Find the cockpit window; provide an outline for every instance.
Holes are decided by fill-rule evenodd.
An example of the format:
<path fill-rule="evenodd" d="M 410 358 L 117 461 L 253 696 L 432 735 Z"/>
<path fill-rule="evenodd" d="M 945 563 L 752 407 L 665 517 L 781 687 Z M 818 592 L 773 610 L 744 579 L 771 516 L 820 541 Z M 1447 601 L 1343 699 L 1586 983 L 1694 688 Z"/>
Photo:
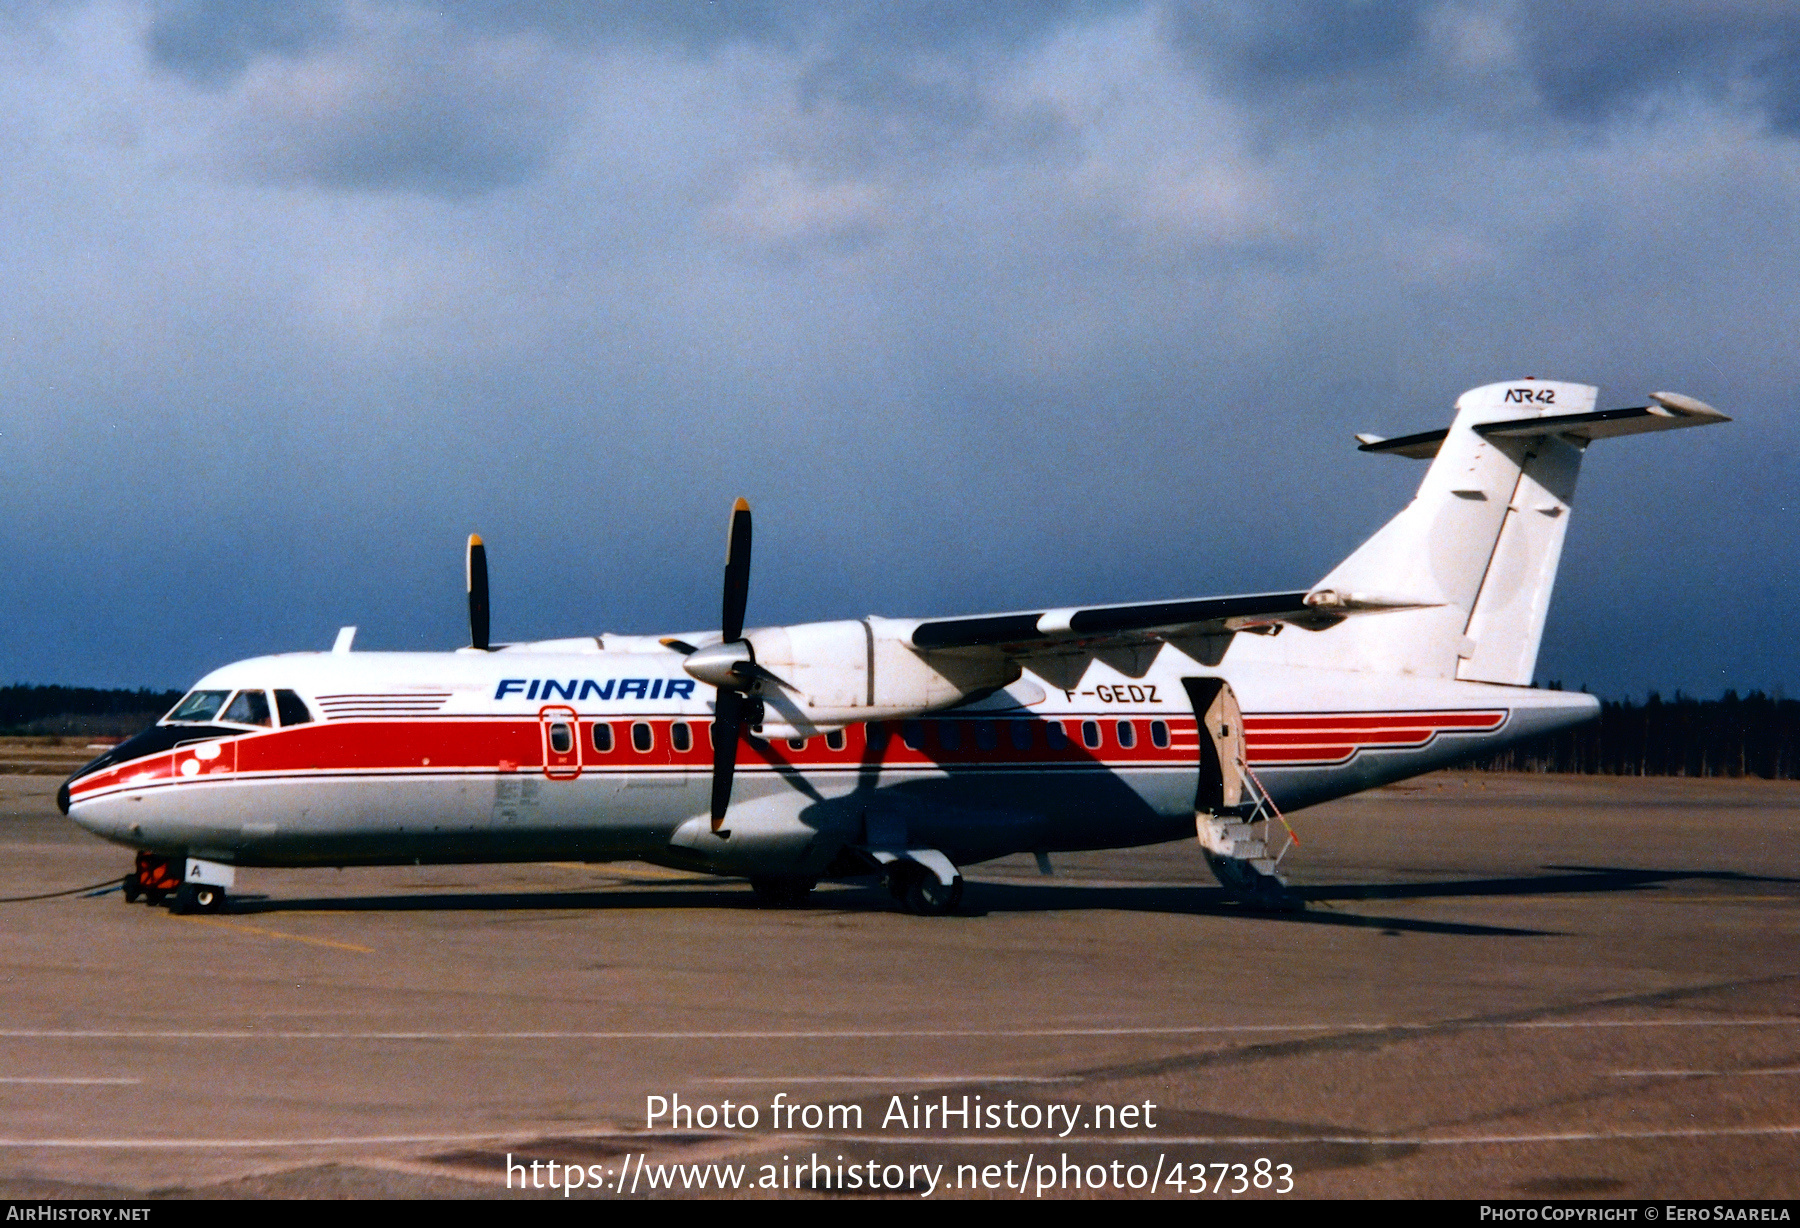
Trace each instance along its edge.
<path fill-rule="evenodd" d="M 243 690 L 237 694 L 220 719 L 232 723 L 267 726 L 271 725 L 271 716 L 266 694 L 262 691 Z"/>
<path fill-rule="evenodd" d="M 290 726 L 312 722 L 313 718 L 307 706 L 297 693 L 291 690 L 279 689 L 274 692 L 280 721 L 283 726 Z"/>
<path fill-rule="evenodd" d="M 164 719 L 171 722 L 204 722 L 212 720 L 224 704 L 230 692 L 222 691 L 195 691 L 186 696 Z"/>

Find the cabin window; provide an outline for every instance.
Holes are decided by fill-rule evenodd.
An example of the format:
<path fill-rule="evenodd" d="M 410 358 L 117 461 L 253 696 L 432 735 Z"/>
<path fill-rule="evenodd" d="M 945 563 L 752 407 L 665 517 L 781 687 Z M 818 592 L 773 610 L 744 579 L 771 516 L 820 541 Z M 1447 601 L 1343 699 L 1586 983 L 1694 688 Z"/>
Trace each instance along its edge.
<path fill-rule="evenodd" d="M 799 751 L 804 750 L 807 744 L 807 739 L 803 737 L 798 738 L 789 738 L 786 743 L 792 750 Z"/>
<path fill-rule="evenodd" d="M 957 722 L 951 721 L 936 722 L 939 743 L 944 750 L 953 751 L 959 748 L 961 731 Z"/>
<path fill-rule="evenodd" d="M 568 754 L 573 748 L 574 741 L 571 726 L 565 721 L 556 721 L 549 724 L 549 742 L 551 751 L 556 754 Z"/>
<path fill-rule="evenodd" d="M 238 693 L 220 719 L 232 723 L 267 726 L 271 725 L 271 714 L 266 694 L 259 690 L 255 691 L 245 690 Z"/>
<path fill-rule="evenodd" d="M 591 729 L 591 735 L 592 745 L 597 753 L 610 753 L 614 747 L 614 736 L 610 724 L 606 722 L 595 722 Z"/>
<path fill-rule="evenodd" d="M 825 738 L 828 749 L 835 751 L 841 751 L 845 749 L 847 742 L 846 733 L 840 729 L 827 732 Z"/>
<path fill-rule="evenodd" d="M 906 747 L 915 751 L 923 750 L 925 742 L 925 733 L 923 721 L 909 720 L 902 723 L 902 739 Z"/>
<path fill-rule="evenodd" d="M 1085 746 L 1091 749 L 1098 749 L 1101 744 L 1101 736 L 1098 722 L 1092 720 L 1082 721 L 1081 729 L 1083 742 Z"/>
<path fill-rule="evenodd" d="M 648 752 L 653 748 L 654 740 L 652 727 L 648 722 L 638 721 L 632 724 L 631 736 L 634 749 L 640 753 Z"/>
<path fill-rule="evenodd" d="M 1167 723 L 1161 720 L 1153 720 L 1151 724 L 1151 739 L 1154 746 L 1159 749 L 1168 747 L 1170 743 L 1169 729 Z"/>
<path fill-rule="evenodd" d="M 998 742 L 996 729 L 994 721 L 982 720 L 975 722 L 975 737 L 977 746 L 982 750 L 995 750 Z"/>
<path fill-rule="evenodd" d="M 1044 727 L 1046 744 L 1051 750 L 1060 749 L 1066 746 L 1068 741 L 1065 727 L 1061 721 L 1047 721 Z"/>
<path fill-rule="evenodd" d="M 1119 745 L 1123 748 L 1132 748 L 1136 742 L 1135 723 L 1128 720 L 1117 721 L 1116 731 Z"/>
<path fill-rule="evenodd" d="M 1021 751 L 1031 750 L 1033 743 L 1033 732 L 1031 722 L 1016 720 L 1008 722 L 1011 742 L 1014 748 Z"/>
<path fill-rule="evenodd" d="M 678 752 L 688 752 L 692 747 L 692 737 L 689 725 L 685 722 L 674 722 L 671 728 L 671 742 L 674 750 Z"/>
<path fill-rule="evenodd" d="M 282 726 L 292 726 L 312 722 L 313 718 L 305 702 L 292 690 L 279 689 L 274 692 L 278 716 Z"/>

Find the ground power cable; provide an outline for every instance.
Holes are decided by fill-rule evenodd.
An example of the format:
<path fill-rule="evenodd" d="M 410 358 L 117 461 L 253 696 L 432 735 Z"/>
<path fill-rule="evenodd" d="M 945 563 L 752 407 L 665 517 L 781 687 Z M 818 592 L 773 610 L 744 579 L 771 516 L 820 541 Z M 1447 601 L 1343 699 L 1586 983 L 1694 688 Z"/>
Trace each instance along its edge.
<path fill-rule="evenodd" d="M 122 882 L 116 876 L 97 883 L 50 892 L 10 897 L 0 897 L 0 903 L 26 902 L 56 898 L 90 892 L 96 895 L 107 894 L 120 888 Z"/>

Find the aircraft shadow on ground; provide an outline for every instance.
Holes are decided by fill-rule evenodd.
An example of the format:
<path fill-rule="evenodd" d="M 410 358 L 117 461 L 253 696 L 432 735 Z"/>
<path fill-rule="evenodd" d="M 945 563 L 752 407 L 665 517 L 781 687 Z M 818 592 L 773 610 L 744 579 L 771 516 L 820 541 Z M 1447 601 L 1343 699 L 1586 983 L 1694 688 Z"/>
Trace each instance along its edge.
<path fill-rule="evenodd" d="M 1180 884 L 1111 886 L 1073 883 L 970 881 L 958 915 L 965 919 L 1001 913 L 1105 910 L 1235 918 L 1248 921 L 1376 929 L 1388 934 L 1417 933 L 1477 936 L 1550 936 L 1557 931 L 1349 912 L 1331 906 L 1339 902 L 1577 895 L 1649 890 L 1675 882 L 1703 880 L 1740 884 L 1771 883 L 1794 884 L 1800 880 L 1720 872 L 1550 866 L 1541 874 L 1485 879 L 1307 887 L 1296 892 L 1310 904 L 1325 905 L 1294 912 L 1264 912 L 1244 907 L 1216 886 Z M 694 880 L 688 882 L 637 884 L 573 891 L 441 892 L 288 899 L 241 895 L 233 900 L 233 913 L 573 910 L 759 909 L 756 899 L 739 887 Z M 796 914 L 888 912 L 896 905 L 878 885 L 823 890 Z"/>

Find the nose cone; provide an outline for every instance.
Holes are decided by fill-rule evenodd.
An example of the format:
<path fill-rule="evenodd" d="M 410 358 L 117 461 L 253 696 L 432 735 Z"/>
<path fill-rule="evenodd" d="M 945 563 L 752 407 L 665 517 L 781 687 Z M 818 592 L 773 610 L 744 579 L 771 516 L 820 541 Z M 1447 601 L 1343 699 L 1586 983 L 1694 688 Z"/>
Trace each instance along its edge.
<path fill-rule="evenodd" d="M 69 814 L 70 804 L 69 781 L 64 781 L 56 793 L 56 803 L 61 813 L 65 816 Z"/>

